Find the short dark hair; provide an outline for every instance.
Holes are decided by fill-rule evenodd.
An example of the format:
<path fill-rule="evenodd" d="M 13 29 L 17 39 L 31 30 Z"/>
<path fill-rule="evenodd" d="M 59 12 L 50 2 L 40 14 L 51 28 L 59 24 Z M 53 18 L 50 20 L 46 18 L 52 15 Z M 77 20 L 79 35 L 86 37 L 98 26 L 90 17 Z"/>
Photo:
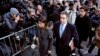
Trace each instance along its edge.
<path fill-rule="evenodd" d="M 89 9 L 85 6 L 79 8 L 82 9 L 87 12 L 88 10 Z"/>
<path fill-rule="evenodd" d="M 39 19 L 38 21 L 43 23 L 47 24 L 47 20 L 46 16 L 42 15 Z"/>
<path fill-rule="evenodd" d="M 69 14 L 67 12 L 63 11 L 59 14 L 62 15 L 60 14 L 65 14 L 68 18 Z"/>

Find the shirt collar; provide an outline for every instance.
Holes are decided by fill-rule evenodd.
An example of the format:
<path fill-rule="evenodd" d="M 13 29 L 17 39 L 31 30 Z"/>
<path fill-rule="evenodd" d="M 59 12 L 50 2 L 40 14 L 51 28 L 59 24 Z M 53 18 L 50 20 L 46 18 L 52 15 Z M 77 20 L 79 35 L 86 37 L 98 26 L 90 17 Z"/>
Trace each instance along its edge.
<path fill-rule="evenodd" d="M 67 21 L 66 23 L 60 25 L 66 26 L 67 25 Z"/>

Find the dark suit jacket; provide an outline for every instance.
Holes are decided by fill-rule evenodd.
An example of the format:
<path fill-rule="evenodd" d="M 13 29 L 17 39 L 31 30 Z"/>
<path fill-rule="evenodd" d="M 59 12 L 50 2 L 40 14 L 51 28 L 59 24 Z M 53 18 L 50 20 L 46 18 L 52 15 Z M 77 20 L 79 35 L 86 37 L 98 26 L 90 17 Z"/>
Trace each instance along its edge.
<path fill-rule="evenodd" d="M 75 26 L 68 23 L 66 26 L 66 27 L 61 38 L 60 39 L 59 30 L 60 26 L 60 22 L 56 22 L 58 23 L 55 23 L 53 31 L 54 31 L 54 36 L 56 39 L 56 48 L 57 56 L 69 56 L 70 54 L 71 48 L 70 50 L 69 43 L 71 41 L 72 37 L 74 37 L 75 45 L 76 47 L 78 44 L 78 34 L 76 29 Z"/>

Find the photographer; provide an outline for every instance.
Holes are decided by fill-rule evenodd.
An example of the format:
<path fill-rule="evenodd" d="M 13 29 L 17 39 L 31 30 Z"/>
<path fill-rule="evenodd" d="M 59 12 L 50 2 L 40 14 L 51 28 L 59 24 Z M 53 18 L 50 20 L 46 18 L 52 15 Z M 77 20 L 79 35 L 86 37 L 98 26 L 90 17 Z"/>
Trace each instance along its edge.
<path fill-rule="evenodd" d="M 25 25 L 24 26 L 25 28 L 33 25 L 39 20 L 36 18 L 35 11 L 33 8 L 29 8 L 26 14 L 24 20 L 25 18 Z"/>
<path fill-rule="evenodd" d="M 20 16 L 19 12 L 16 8 L 12 8 L 11 7 L 10 12 L 4 14 L 6 15 L 2 16 L 4 17 L 5 26 L 5 30 L 10 33 L 20 30 L 21 26 L 19 25 L 21 24 L 23 20 Z"/>

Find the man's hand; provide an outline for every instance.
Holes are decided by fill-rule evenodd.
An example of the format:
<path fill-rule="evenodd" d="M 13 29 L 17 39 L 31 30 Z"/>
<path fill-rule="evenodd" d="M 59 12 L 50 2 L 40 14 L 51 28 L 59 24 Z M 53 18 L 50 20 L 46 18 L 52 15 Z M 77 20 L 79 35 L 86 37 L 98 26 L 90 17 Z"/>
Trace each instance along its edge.
<path fill-rule="evenodd" d="M 72 39 L 69 44 L 69 46 L 71 49 L 71 51 L 75 49 L 75 48 L 74 44 L 73 39 Z"/>
<path fill-rule="evenodd" d="M 16 16 L 18 17 L 15 17 L 15 21 L 17 24 L 20 19 L 20 16 Z"/>

